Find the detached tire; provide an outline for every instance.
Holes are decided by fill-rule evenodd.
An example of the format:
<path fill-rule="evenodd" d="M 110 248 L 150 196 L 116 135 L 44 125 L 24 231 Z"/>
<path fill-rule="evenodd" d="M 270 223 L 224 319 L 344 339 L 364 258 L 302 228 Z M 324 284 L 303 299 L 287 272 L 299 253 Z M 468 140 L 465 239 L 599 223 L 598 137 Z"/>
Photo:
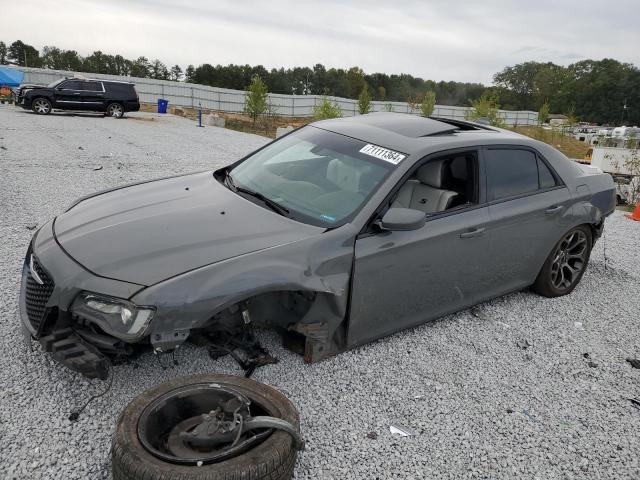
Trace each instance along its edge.
<path fill-rule="evenodd" d="M 297 452 L 292 438 L 289 434 L 276 429 L 263 441 L 247 451 L 236 456 L 216 463 L 199 466 L 181 465 L 165 461 L 150 453 L 141 443 L 138 436 L 138 421 L 145 408 L 158 397 L 177 388 L 200 383 L 214 383 L 231 388 L 250 399 L 259 401 L 271 414 L 287 421 L 299 430 L 299 417 L 295 408 L 287 398 L 275 389 L 246 378 L 226 375 L 211 375 L 205 374 L 173 379 L 144 392 L 129 403 L 119 417 L 112 443 L 112 480 L 276 480 L 292 478 Z"/>
<path fill-rule="evenodd" d="M 547 258 L 532 287 L 535 292 L 546 297 L 558 297 L 571 293 L 580 281 L 587 267 L 593 243 L 592 230 L 587 226 L 581 225 L 570 230 L 558 241 Z"/>

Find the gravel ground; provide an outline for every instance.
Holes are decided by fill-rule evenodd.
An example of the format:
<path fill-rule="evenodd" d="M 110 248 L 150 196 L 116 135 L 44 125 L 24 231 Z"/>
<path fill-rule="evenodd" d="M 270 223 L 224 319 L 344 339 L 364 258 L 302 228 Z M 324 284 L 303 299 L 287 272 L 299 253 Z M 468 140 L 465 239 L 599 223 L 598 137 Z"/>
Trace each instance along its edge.
<path fill-rule="evenodd" d="M 300 456 L 295 473 L 298 479 L 339 478 L 538 478 L 640 478 L 640 411 L 627 399 L 640 397 L 640 372 L 624 361 L 628 357 L 640 357 L 638 314 L 640 310 L 640 224 L 625 219 L 618 211 L 607 221 L 606 240 L 596 244 L 589 269 L 572 296 L 547 300 L 528 292 L 512 294 L 313 365 L 304 365 L 301 358 L 281 348 L 277 336 L 263 331 L 263 342 L 281 362 L 258 370 L 254 377 L 284 391 L 299 408 L 308 449 Z M 185 119 L 138 114 L 119 120 L 88 116 L 57 115 L 41 117 L 0 105 L 0 471 L 1 479 L 109 479 L 109 445 L 118 412 L 138 393 L 166 379 L 185 374 L 206 372 L 239 373 L 238 367 L 228 358 L 212 362 L 204 350 L 187 346 L 176 355 L 180 364 L 164 371 L 150 353 L 133 365 L 116 367 L 112 390 L 92 403 L 76 424 L 67 419 L 71 410 L 104 387 L 99 381 L 88 381 L 53 362 L 36 344 L 31 352 L 21 344 L 17 304 L 21 263 L 32 232 L 26 227 L 42 223 L 58 213 L 76 197 L 125 182 L 209 168 L 224 164 L 267 142 L 264 138 L 211 127 L 200 129 Z M 411 428 L 416 436 L 402 438 L 389 433 L 392 421 Z M 367 433 L 376 431 L 377 439 L 368 438 Z"/>

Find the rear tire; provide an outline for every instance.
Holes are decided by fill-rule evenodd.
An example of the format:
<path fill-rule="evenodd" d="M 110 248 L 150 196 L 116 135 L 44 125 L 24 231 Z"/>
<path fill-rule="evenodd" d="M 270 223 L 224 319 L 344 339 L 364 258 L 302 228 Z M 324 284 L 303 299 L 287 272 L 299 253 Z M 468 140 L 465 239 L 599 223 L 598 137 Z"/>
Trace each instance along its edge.
<path fill-rule="evenodd" d="M 571 293 L 580 281 L 587 267 L 593 242 L 592 232 L 588 226 L 583 225 L 574 228 L 564 234 L 556 244 L 547 258 L 532 287 L 535 292 L 546 297 L 558 297 Z"/>
<path fill-rule="evenodd" d="M 41 97 L 33 100 L 32 105 L 32 109 L 36 114 L 45 115 L 51 113 L 52 109 L 52 105 L 50 101 L 45 98 Z"/>
<path fill-rule="evenodd" d="M 113 480 L 276 480 L 292 479 L 297 452 L 290 435 L 282 431 L 275 431 L 261 443 L 246 452 L 234 457 L 201 467 L 175 464 L 164 461 L 147 451 L 139 439 L 137 431 L 138 420 L 147 406 L 157 398 L 167 392 L 183 386 L 198 383 L 215 383 L 232 388 L 250 398 L 259 398 L 279 416 L 299 430 L 299 417 L 295 408 L 287 398 L 275 389 L 252 380 L 236 376 L 203 374 L 169 380 L 141 394 L 129 403 L 119 417 L 112 443 L 112 470 Z"/>
<path fill-rule="evenodd" d="M 122 118 L 124 114 L 124 108 L 122 104 L 115 102 L 108 104 L 106 110 L 106 115 L 110 117 L 117 118 Z"/>

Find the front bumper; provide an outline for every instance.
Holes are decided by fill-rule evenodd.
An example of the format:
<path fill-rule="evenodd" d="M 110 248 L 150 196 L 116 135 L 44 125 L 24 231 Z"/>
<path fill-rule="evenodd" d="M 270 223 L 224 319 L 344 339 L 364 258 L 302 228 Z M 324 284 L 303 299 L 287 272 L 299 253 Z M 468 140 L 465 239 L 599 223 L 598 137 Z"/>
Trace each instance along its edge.
<path fill-rule="evenodd" d="M 82 291 L 94 291 L 120 298 L 129 298 L 144 286 L 100 277 L 86 270 L 67 254 L 56 242 L 53 232 L 53 221 L 42 227 L 35 235 L 29 247 L 23 266 L 19 308 L 23 332 L 28 340 L 37 339 L 56 361 L 90 378 L 106 378 L 109 360 L 105 354 L 130 353 L 131 347 L 122 341 L 74 320 L 69 312 L 70 306 L 76 296 Z"/>

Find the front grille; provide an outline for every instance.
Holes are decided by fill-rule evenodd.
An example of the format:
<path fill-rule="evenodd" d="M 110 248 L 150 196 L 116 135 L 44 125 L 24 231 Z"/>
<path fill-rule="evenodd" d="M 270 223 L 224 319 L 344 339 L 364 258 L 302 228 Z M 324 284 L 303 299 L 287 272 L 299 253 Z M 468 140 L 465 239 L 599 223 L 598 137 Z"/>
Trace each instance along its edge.
<path fill-rule="evenodd" d="M 25 293 L 25 303 L 27 315 L 33 329 L 37 332 L 39 331 L 47 311 L 46 305 L 54 289 L 54 283 L 51 278 L 37 261 L 34 256 L 27 260 L 30 261 L 33 268 L 40 279 L 43 283 L 41 284 L 36 280 L 29 269 L 27 275 Z"/>

